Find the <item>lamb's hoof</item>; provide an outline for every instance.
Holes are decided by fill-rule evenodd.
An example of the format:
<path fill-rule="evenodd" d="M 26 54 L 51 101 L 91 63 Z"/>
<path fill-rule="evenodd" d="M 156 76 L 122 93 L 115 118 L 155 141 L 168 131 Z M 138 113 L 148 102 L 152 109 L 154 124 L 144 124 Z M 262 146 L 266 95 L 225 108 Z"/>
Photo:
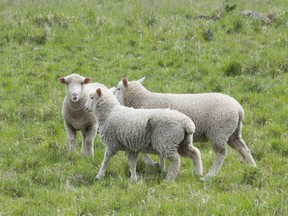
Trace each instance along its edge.
<path fill-rule="evenodd" d="M 97 175 L 95 178 L 96 181 L 98 181 L 104 176 Z"/>

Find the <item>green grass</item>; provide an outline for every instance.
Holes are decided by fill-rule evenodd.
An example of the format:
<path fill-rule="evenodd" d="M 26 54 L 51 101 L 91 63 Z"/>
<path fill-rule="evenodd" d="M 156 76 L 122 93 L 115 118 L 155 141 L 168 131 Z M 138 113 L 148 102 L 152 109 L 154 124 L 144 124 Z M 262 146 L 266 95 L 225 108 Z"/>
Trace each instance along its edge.
<path fill-rule="evenodd" d="M 266 1 L 195 1 L 181 0 L 161 1 L 118 0 L 56 1 L 29 0 L 17 1 L 1 0 L 0 5 L 0 182 L 0 215 L 288 215 L 288 137 L 287 133 L 288 123 L 288 34 L 288 12 L 285 0 Z M 61 107 L 64 94 L 63 86 L 57 83 L 57 78 L 71 73 L 80 73 L 110 87 L 115 86 L 122 77 L 127 76 L 131 80 L 146 77 L 144 84 L 151 91 L 180 93 L 221 92 L 231 95 L 239 101 L 245 109 L 246 117 L 244 123 L 243 136 L 255 159 L 258 167 L 254 169 L 246 166 L 238 153 L 229 148 L 227 157 L 219 174 L 207 182 L 202 182 L 194 175 L 191 161 L 182 158 L 179 175 L 173 183 L 164 182 L 165 176 L 159 170 L 145 165 L 143 161 L 139 160 L 137 169 L 140 179 L 138 183 L 130 183 L 127 161 L 124 153 L 117 154 L 108 165 L 107 176 L 99 182 L 93 181 L 103 157 L 104 146 L 98 136 L 95 141 L 95 157 L 89 160 L 80 154 L 80 136 L 77 150 L 72 156 L 67 155 L 68 144 L 61 114 Z M 240 16 L 240 11 L 249 9 L 267 14 L 274 13 L 277 17 L 268 25 L 250 17 Z M 205 174 L 212 165 L 214 154 L 209 143 L 195 143 L 202 153 Z M 227 12 L 217 21 L 194 18 L 200 14 L 212 16 L 224 5 L 237 5 L 235 9 Z"/>

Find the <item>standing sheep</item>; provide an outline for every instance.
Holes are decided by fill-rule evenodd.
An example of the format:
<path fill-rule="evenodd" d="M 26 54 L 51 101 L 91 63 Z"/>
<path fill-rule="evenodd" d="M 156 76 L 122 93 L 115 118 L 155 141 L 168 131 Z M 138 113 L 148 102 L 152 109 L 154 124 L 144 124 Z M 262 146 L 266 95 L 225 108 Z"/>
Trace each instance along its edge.
<path fill-rule="evenodd" d="M 82 140 L 82 148 L 81 152 L 87 156 L 94 156 L 94 140 L 97 133 L 97 124 L 95 116 L 91 113 L 84 112 L 84 106 L 90 91 L 94 90 L 100 87 L 107 89 L 107 87 L 103 85 L 98 83 L 94 83 L 88 84 L 92 79 L 88 77 L 84 77 L 77 74 L 71 74 L 71 75 L 64 77 L 59 78 L 58 81 L 63 84 L 65 84 L 66 95 L 63 102 L 62 110 L 62 114 L 64 119 L 64 123 L 69 142 L 69 154 L 75 149 L 76 145 L 76 132 L 81 130 Z"/>
<path fill-rule="evenodd" d="M 203 171 L 202 166 L 202 162 L 200 152 L 192 143 L 192 136 L 195 130 L 195 126 L 191 119 L 178 111 L 166 109 L 137 109 L 121 106 L 119 102 L 112 93 L 104 89 L 98 88 L 95 92 L 90 94 L 90 99 L 88 99 L 85 105 L 86 109 L 94 113 L 99 124 L 100 136 L 106 147 L 103 161 L 100 170 L 95 179 L 100 179 L 105 173 L 107 164 L 110 158 L 116 154 L 120 150 L 126 151 L 128 155 L 128 163 L 131 174 L 131 181 L 137 181 L 136 168 L 136 162 L 138 153 L 151 153 L 158 154 L 162 157 L 169 160 L 170 162 L 166 178 L 169 181 L 175 179 L 178 173 L 180 162 L 179 154 L 182 156 L 191 158 L 193 162 L 196 175 L 201 176 Z"/>
<path fill-rule="evenodd" d="M 144 79 L 144 78 L 137 81 L 128 82 L 127 78 L 120 81 L 115 91 L 115 94 L 121 104 L 129 107 L 150 109 L 161 108 L 168 108 L 180 111 L 190 117 L 196 126 L 196 130 L 193 136 L 193 140 L 200 142 L 210 141 L 214 150 L 216 153 L 216 157 L 210 170 L 207 175 L 207 177 L 215 176 L 220 170 L 227 153 L 226 144 L 227 143 L 234 149 L 238 151 L 246 162 L 253 167 L 257 166 L 249 150 L 241 136 L 242 126 L 242 121 L 244 117 L 244 111 L 240 104 L 236 100 L 229 96 L 224 94 L 218 93 L 190 94 L 169 94 L 153 93 L 147 90 L 141 83 Z"/>

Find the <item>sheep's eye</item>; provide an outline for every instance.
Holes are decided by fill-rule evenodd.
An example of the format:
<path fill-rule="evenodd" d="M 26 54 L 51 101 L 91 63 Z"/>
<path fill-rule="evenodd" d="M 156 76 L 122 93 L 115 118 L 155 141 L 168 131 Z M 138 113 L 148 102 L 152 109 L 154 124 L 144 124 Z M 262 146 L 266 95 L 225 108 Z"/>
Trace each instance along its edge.
<path fill-rule="evenodd" d="M 67 87 L 69 84 L 70 83 L 66 83 Z"/>
<path fill-rule="evenodd" d="M 117 88 L 118 91 L 120 91 L 120 88 Z"/>
<path fill-rule="evenodd" d="M 91 97 L 89 98 L 92 100 L 95 98 Z"/>

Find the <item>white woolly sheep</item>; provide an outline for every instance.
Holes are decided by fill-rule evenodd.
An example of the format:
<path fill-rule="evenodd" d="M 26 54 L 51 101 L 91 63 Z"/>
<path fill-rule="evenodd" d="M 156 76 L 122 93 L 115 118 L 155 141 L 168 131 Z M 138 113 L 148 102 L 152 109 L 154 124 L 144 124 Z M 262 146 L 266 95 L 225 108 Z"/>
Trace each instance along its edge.
<path fill-rule="evenodd" d="M 65 77 L 60 77 L 58 80 L 60 83 L 65 84 L 66 95 L 63 102 L 62 110 L 62 114 L 64 119 L 64 123 L 67 135 L 69 142 L 69 154 L 75 149 L 76 145 L 76 132 L 81 130 L 82 140 L 82 148 L 81 153 L 87 156 L 94 156 L 94 140 L 96 136 L 97 132 L 97 124 L 95 116 L 91 113 L 85 112 L 84 110 L 84 106 L 90 91 L 94 90 L 100 87 L 107 89 L 107 87 L 102 84 L 98 83 L 92 83 L 88 84 L 92 79 L 88 77 L 84 77 L 77 74 L 72 74 Z"/>
<path fill-rule="evenodd" d="M 95 92 L 90 94 L 90 99 L 87 100 L 85 107 L 94 113 L 99 123 L 99 130 L 101 138 L 106 147 L 103 161 L 99 172 L 95 178 L 98 179 L 105 175 L 106 167 L 109 160 L 114 155 L 120 150 L 126 151 L 128 155 L 128 163 L 131 174 L 131 181 L 137 181 L 136 168 L 136 161 L 139 152 L 158 154 L 162 157 L 169 160 L 170 162 L 166 178 L 169 181 L 175 179 L 178 173 L 180 162 L 180 158 L 179 154 L 182 156 L 191 158 L 194 164 L 195 175 L 202 176 L 203 171 L 200 151 L 192 143 L 192 138 L 195 127 L 191 119 L 178 111 L 166 109 L 139 109 L 129 108 L 121 105 L 115 96 L 111 92 L 104 89 L 98 88 Z"/>
<path fill-rule="evenodd" d="M 219 93 L 187 94 L 168 94 L 154 93 L 147 90 L 141 83 L 145 79 L 143 78 L 137 81 L 128 82 L 127 78 L 125 78 L 116 86 L 115 94 L 121 104 L 129 107 L 150 109 L 161 108 L 168 108 L 180 111 L 192 119 L 196 127 L 196 130 L 193 136 L 193 140 L 196 142 L 201 142 L 210 141 L 214 150 L 216 153 L 216 157 L 210 170 L 206 176 L 208 177 L 216 175 L 220 170 L 227 153 L 226 144 L 227 143 L 234 149 L 238 151 L 246 162 L 250 165 L 255 167 L 256 164 L 249 150 L 241 136 L 242 126 L 242 121 L 244 117 L 244 111 L 240 104 L 233 98 L 227 95 Z"/>

